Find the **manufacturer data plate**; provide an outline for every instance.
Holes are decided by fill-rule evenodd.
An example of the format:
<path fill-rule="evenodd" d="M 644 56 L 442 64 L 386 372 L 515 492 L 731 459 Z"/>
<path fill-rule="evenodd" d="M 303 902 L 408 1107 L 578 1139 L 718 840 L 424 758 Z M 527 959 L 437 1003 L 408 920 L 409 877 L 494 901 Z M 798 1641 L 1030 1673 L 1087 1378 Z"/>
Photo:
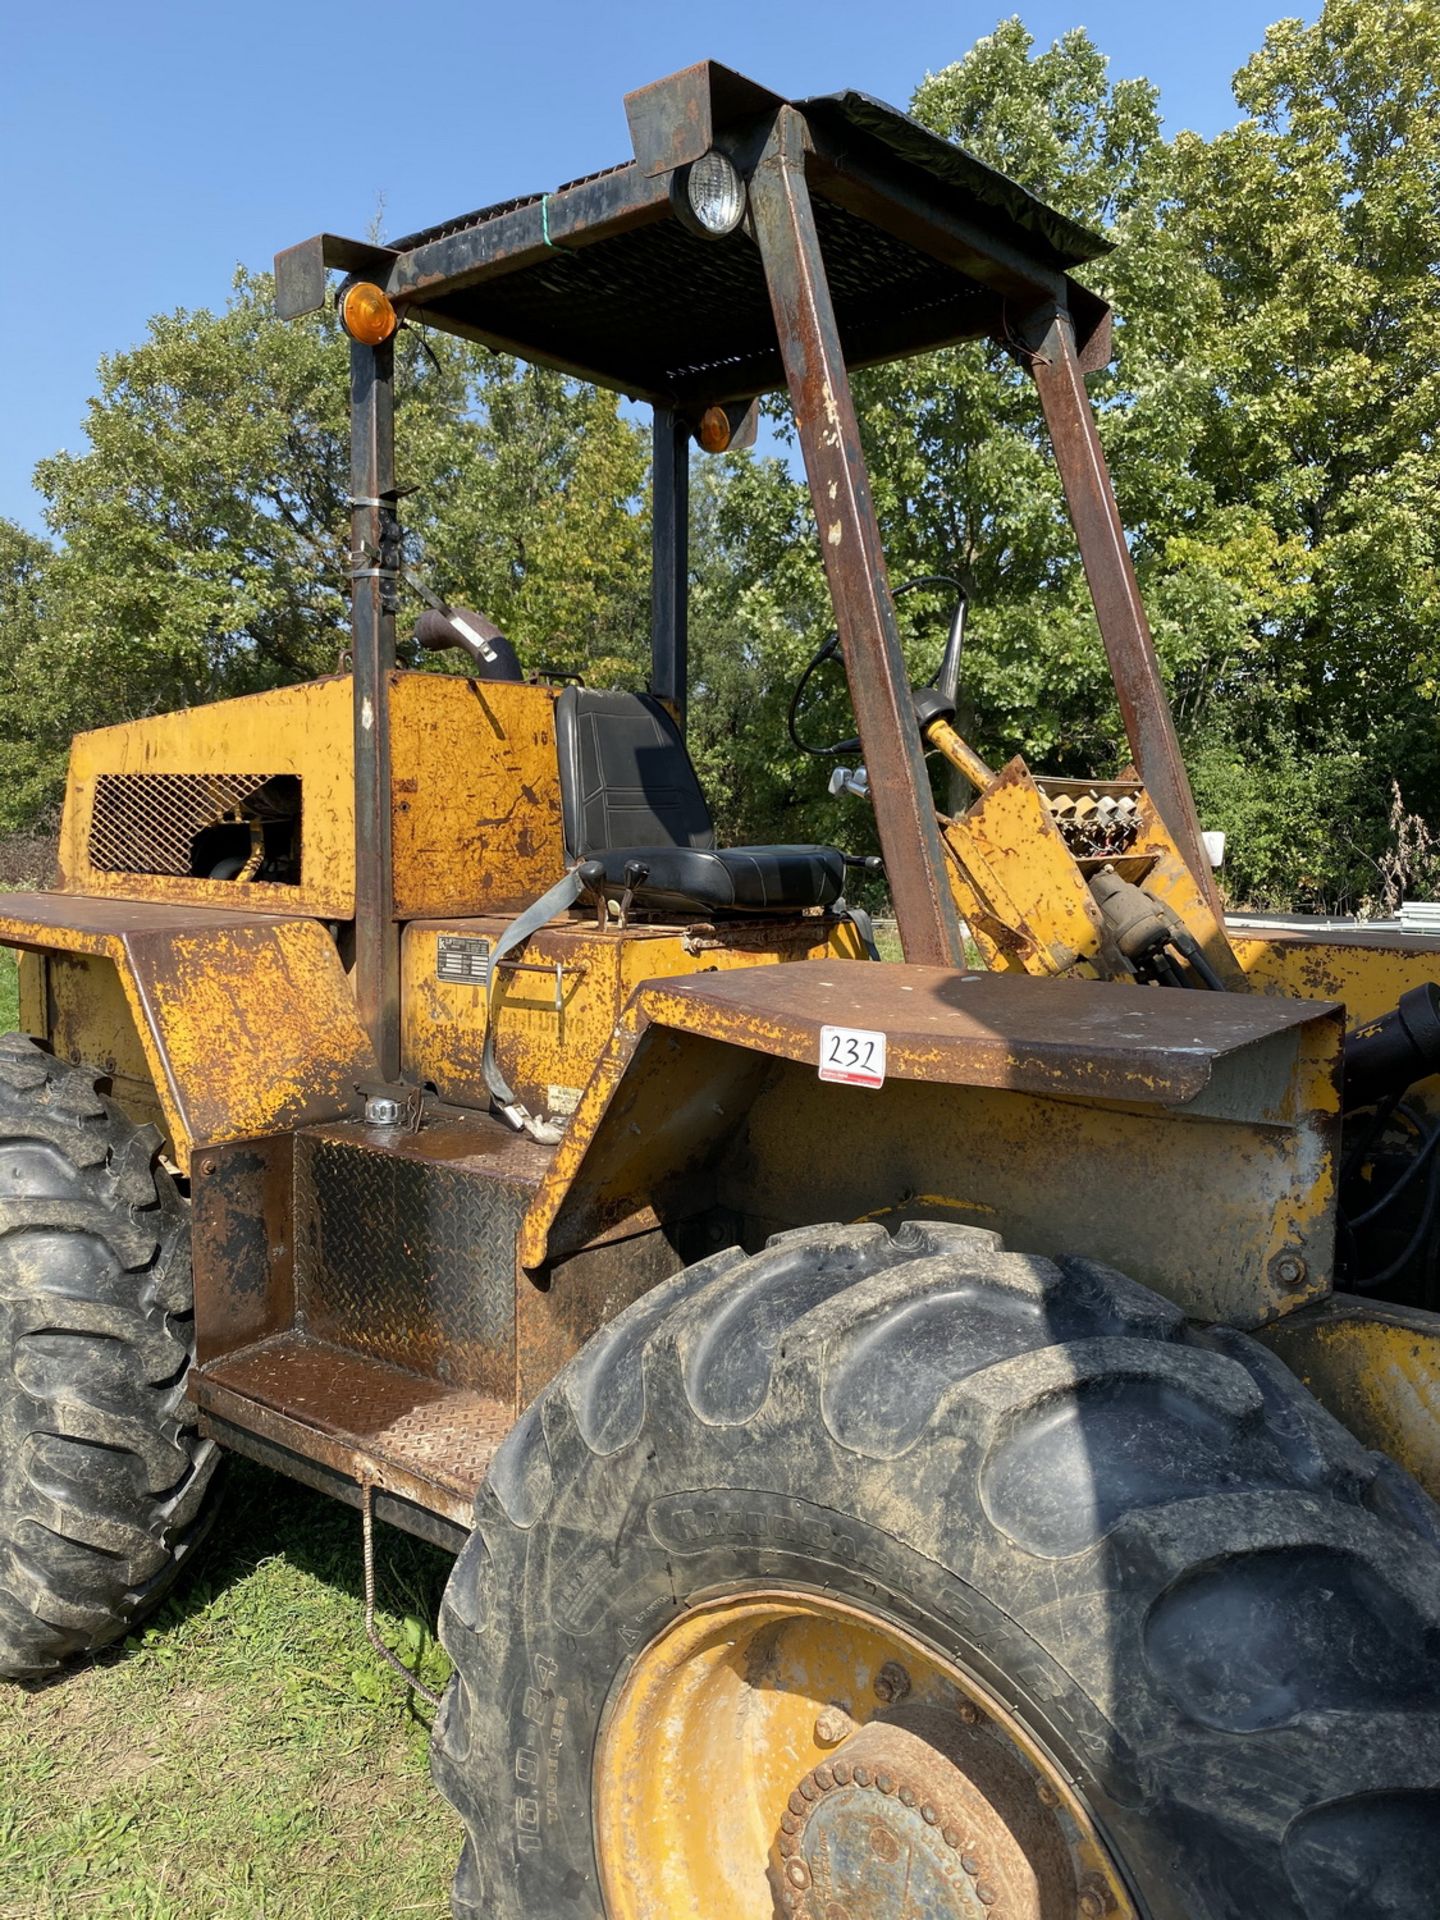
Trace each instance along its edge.
<path fill-rule="evenodd" d="M 882 1031 L 825 1025 L 820 1030 L 819 1078 L 824 1081 L 874 1088 L 882 1087 L 886 1073 L 886 1034 Z"/>
<path fill-rule="evenodd" d="M 441 981 L 483 985 L 488 983 L 490 968 L 490 943 L 487 939 L 470 936 L 439 935 L 437 941 L 436 976 Z"/>

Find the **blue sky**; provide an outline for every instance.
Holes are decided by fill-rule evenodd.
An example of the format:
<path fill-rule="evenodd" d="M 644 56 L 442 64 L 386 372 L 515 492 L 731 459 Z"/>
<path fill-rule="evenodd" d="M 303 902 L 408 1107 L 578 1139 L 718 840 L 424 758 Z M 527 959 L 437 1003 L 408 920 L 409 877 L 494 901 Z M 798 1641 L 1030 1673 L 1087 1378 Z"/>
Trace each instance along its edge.
<path fill-rule="evenodd" d="M 0 91 L 0 237 L 7 266 L 0 308 L 0 513 L 40 529 L 42 506 L 29 481 L 35 460 L 61 447 L 79 451 L 98 357 L 139 340 L 153 312 L 224 304 L 235 263 L 266 266 L 276 250 L 323 228 L 363 235 L 380 207 L 385 231 L 398 234 L 512 193 L 544 189 L 628 155 L 623 93 L 703 57 L 715 57 L 792 97 L 854 85 L 904 106 L 919 77 L 958 58 L 1010 8 L 885 0 L 731 0 L 703 5 L 643 1 L 507 0 L 505 5 L 379 5 L 370 0 L 131 1 L 21 0 L 7 12 Z M 1018 10 L 1040 42 L 1084 24 L 1121 74 L 1145 74 L 1160 87 L 1168 127 L 1212 132 L 1235 117 L 1229 78 L 1285 7 L 1280 0 L 1215 0 L 1190 8 L 1167 0 L 1035 0 Z"/>

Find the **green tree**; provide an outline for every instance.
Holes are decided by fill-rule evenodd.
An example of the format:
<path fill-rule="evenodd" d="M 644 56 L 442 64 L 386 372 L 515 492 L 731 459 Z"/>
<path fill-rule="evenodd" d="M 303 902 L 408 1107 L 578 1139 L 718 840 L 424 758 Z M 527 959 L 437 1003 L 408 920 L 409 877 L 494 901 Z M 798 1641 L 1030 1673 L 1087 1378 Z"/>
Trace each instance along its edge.
<path fill-rule="evenodd" d="M 12 802 L 20 812 L 53 804 L 63 780 L 63 749 L 72 731 L 333 671 L 347 634 L 348 349 L 328 315 L 285 325 L 274 316 L 270 277 L 239 272 L 226 309 L 158 316 L 141 345 L 105 360 L 87 418 L 87 450 L 42 461 L 36 475 L 58 545 L 45 567 L 44 619 L 0 713 L 0 751 L 17 754 L 34 775 Z M 643 438 L 611 396 L 447 338 L 405 329 L 397 344 L 397 459 L 409 556 L 451 601 L 481 606 L 508 628 L 524 656 L 573 666 L 598 656 L 602 673 L 636 676 L 647 593 Z"/>
<path fill-rule="evenodd" d="M 46 640 L 48 589 L 55 554 L 49 544 L 10 520 L 0 519 L 0 631 L 5 635 L 4 664 L 0 671 L 0 829 L 11 831 L 30 826 L 52 806 L 57 768 L 62 766 L 68 739 L 63 715 L 55 712 Z"/>
<path fill-rule="evenodd" d="M 1055 771 L 1110 771 L 1124 756 L 1114 697 L 1036 397 L 1028 376 L 1005 347 L 982 341 L 857 375 L 855 396 L 893 583 L 940 571 L 958 576 L 971 600 L 963 692 L 965 730 L 996 763 L 1017 751 Z M 1167 352 L 1185 272 L 1161 224 L 1169 178 L 1154 89 L 1144 80 L 1112 80 L 1105 59 L 1080 29 L 1040 53 L 1019 19 L 1004 22 L 960 61 L 925 78 L 911 105 L 916 117 L 1121 244 L 1117 253 L 1088 272 L 1091 285 L 1124 304 L 1123 368 L 1095 385 L 1108 441 L 1130 432 L 1130 506 L 1144 554 L 1147 529 L 1184 491 L 1185 431 L 1167 431 L 1175 384 L 1153 372 Z M 784 704 L 795 673 L 830 624 L 806 489 L 778 460 L 736 465 L 723 502 L 705 525 L 711 541 L 700 574 L 699 647 L 708 700 L 693 715 L 702 749 L 732 799 L 736 829 L 757 835 L 774 822 L 873 845 L 868 814 L 856 806 L 841 815 L 826 796 L 823 765 L 796 757 L 784 737 Z M 924 594 L 900 602 L 908 655 L 918 680 L 936 665 L 950 610 L 944 595 Z M 1166 654 L 1183 654 L 1188 631 L 1179 621 L 1160 627 Z M 833 736 L 851 731 L 839 702 L 827 709 Z"/>
<path fill-rule="evenodd" d="M 1251 835 L 1237 836 L 1238 879 L 1245 893 L 1349 906 L 1374 887 L 1374 865 L 1388 838 L 1392 779 L 1415 811 L 1440 817 L 1440 511 L 1440 15 L 1428 0 L 1328 0 L 1314 25 L 1282 20 L 1234 82 L 1245 119 L 1212 142 L 1177 141 L 1178 233 L 1204 266 L 1220 298 L 1222 322 L 1206 339 L 1206 382 L 1192 464 L 1210 496 L 1209 510 L 1174 530 L 1170 553 L 1177 570 L 1210 575 L 1247 606 L 1246 646 L 1211 661 L 1206 697 L 1194 717 L 1199 781 L 1219 824 L 1244 790 L 1221 777 L 1227 764 L 1271 764 L 1273 806 L 1294 814 L 1297 849 L 1309 837 L 1313 858 L 1251 860 Z"/>
<path fill-rule="evenodd" d="M 511 636 L 527 663 L 581 671 L 594 683 L 643 684 L 649 657 L 648 441 L 642 429 L 621 414 L 614 394 L 572 381 L 549 370 L 485 354 L 474 361 L 465 429 L 447 447 L 453 464 L 433 491 L 443 503 L 426 534 L 427 561 L 451 598 L 479 605 Z"/>
<path fill-rule="evenodd" d="M 1089 384 L 1205 821 L 1230 833 L 1229 887 L 1238 901 L 1347 907 L 1373 890 L 1396 779 L 1410 809 L 1440 818 L 1440 566 L 1440 441 L 1440 16 L 1427 0 L 1329 0 L 1314 26 L 1281 22 L 1235 81 L 1242 123 L 1214 140 L 1161 138 L 1155 92 L 1144 80 L 1115 79 L 1087 34 L 1071 32 L 1043 52 L 1013 19 L 919 86 L 912 111 L 1114 241 L 1114 251 L 1079 275 L 1116 307 L 1116 361 Z M 972 594 L 966 729 L 992 760 L 1017 750 L 1053 770 L 1111 772 L 1125 755 L 1112 692 L 1032 389 L 1007 352 L 978 344 L 862 375 L 855 385 L 893 579 L 941 569 L 958 572 Z M 772 633 L 786 673 L 827 624 L 818 566 L 778 552 L 776 530 L 814 550 L 804 493 L 784 466 L 758 463 L 737 496 L 760 535 L 747 543 L 732 507 L 711 515 L 715 563 L 701 569 L 708 664 L 720 649 L 743 670 L 713 671 L 715 707 L 697 715 L 706 752 L 724 769 L 740 815 L 796 806 L 823 832 L 823 775 L 785 750 L 782 685 L 750 666 L 750 634 Z M 905 602 L 905 622 L 939 633 L 941 608 Z"/>

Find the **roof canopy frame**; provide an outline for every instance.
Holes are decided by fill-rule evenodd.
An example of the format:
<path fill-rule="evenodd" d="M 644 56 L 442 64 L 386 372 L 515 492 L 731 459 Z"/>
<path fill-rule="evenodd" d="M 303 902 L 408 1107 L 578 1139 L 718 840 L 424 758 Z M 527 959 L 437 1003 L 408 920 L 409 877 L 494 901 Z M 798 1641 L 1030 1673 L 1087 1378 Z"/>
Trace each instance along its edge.
<path fill-rule="evenodd" d="M 709 61 L 626 97 L 634 159 L 555 190 L 502 203 L 384 246 L 322 234 L 276 257 L 277 310 L 288 319 L 324 306 L 331 269 L 381 284 L 402 315 L 649 403 L 656 411 L 656 449 L 666 454 L 664 527 L 656 526 L 657 671 L 677 707 L 685 700 L 680 461 L 686 429 L 708 405 L 745 406 L 761 394 L 788 387 L 796 417 L 906 958 L 959 964 L 961 941 L 944 871 L 848 378 L 853 369 L 988 336 L 1013 352 L 1037 381 L 1138 770 L 1202 888 L 1219 910 L 1167 701 L 1082 377 L 1111 358 L 1110 309 L 1067 271 L 1109 247 L 982 163 L 867 95 L 851 94 L 792 103 Z M 750 183 L 748 219 L 718 241 L 691 235 L 675 215 L 671 196 L 685 166 L 718 147 Z M 376 631 L 373 666 L 383 671 L 394 651 Z M 357 552 L 374 535 L 355 500 Z M 375 622 L 357 605 L 357 643 Z"/>

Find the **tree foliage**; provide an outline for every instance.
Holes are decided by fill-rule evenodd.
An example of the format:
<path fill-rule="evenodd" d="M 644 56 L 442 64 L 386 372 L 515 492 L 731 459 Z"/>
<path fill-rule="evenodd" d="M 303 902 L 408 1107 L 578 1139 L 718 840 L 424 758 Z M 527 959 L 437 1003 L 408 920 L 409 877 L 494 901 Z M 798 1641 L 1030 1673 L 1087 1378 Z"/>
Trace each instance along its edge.
<path fill-rule="evenodd" d="M 1254 904 L 1353 907 L 1373 892 L 1391 829 L 1392 782 L 1418 814 L 1440 819 L 1440 739 L 1435 728 L 1440 630 L 1440 14 L 1425 0 L 1329 0 L 1314 26 L 1282 21 L 1235 80 L 1241 122 L 1212 140 L 1162 137 L 1156 93 L 1143 80 L 1115 79 L 1089 36 L 1077 29 L 1042 51 L 1015 18 L 920 84 L 912 111 L 1110 239 L 1115 250 L 1080 273 L 1116 307 L 1116 362 L 1090 388 L 1206 824 L 1228 830 L 1231 896 Z M 1033 393 L 1015 358 L 998 347 L 972 346 L 863 375 L 856 390 L 893 577 L 945 570 L 964 580 L 974 608 L 965 683 L 968 732 L 993 760 L 1017 750 L 1054 771 L 1113 773 L 1126 758 L 1112 692 Z M 725 594 L 759 631 L 824 631 L 819 572 L 779 566 L 769 537 L 748 569 L 741 524 L 726 549 Z M 729 732 L 733 790 L 815 793 L 821 776 L 727 718 L 723 706 L 702 719 L 709 743 Z M 744 483 L 761 528 L 807 525 L 802 489 L 776 464 Z"/>
<path fill-rule="evenodd" d="M 1291 807 L 1317 769 L 1326 792 L 1315 796 L 1324 838 L 1305 874 L 1254 873 L 1248 891 L 1350 904 L 1370 888 L 1388 833 L 1392 781 L 1422 813 L 1440 814 L 1436 700 L 1440 686 L 1440 176 L 1440 14 L 1425 0 L 1329 0 L 1315 25 L 1281 21 L 1235 81 L 1244 120 L 1212 142 L 1177 141 L 1178 231 L 1203 261 L 1219 300 L 1203 348 L 1208 375 L 1197 421 L 1193 462 L 1209 493 L 1206 514 L 1172 536 L 1176 565 L 1212 574 L 1247 611 L 1240 646 L 1213 651 L 1196 735 L 1202 787 L 1229 758 L 1276 768 L 1275 798 Z"/>
<path fill-rule="evenodd" d="M 1326 0 L 1316 22 L 1280 22 L 1234 81 L 1239 121 L 1213 139 L 1164 135 L 1156 91 L 1142 78 L 1119 76 L 1080 29 L 1042 49 L 1014 18 L 920 82 L 911 111 L 1114 242 L 1081 276 L 1115 305 L 1117 357 L 1091 390 L 1206 823 L 1228 830 L 1231 894 L 1249 902 L 1344 907 L 1380 890 L 1397 784 L 1406 814 L 1440 822 L 1440 20 L 1431 0 Z M 71 728 L 293 679 L 331 666 L 344 638 L 346 353 L 331 324 L 275 322 L 266 278 L 240 274 L 225 310 L 157 318 L 145 342 L 103 363 L 84 450 L 40 465 L 54 545 L 0 527 L 0 609 L 10 641 L 0 703 L 3 818 L 18 825 L 52 805 Z M 1018 751 L 1051 771 L 1113 773 L 1127 756 L 1112 689 L 1034 393 L 1017 355 L 979 343 L 858 376 L 855 392 L 893 579 L 953 572 L 972 600 L 961 720 L 992 761 Z M 399 339 L 399 452 L 412 557 L 446 594 L 492 613 L 527 659 L 629 684 L 642 679 L 648 646 L 647 460 L 643 433 L 610 396 L 445 338 Z M 824 766 L 795 752 L 784 728 L 790 687 L 832 620 L 794 444 L 777 455 L 697 460 L 694 484 L 691 739 L 725 833 L 744 839 L 822 837 L 873 845 L 868 810 L 828 799 Z M 934 667 L 948 611 L 941 594 L 899 603 L 916 677 Z M 833 681 L 812 731 L 850 732 L 843 690 Z"/>
<path fill-rule="evenodd" d="M 55 547 L 9 531 L 0 543 L 0 608 L 7 616 L 11 679 L 0 701 L 0 762 L 11 769 L 0 818 L 16 827 L 55 807 L 73 731 L 334 671 L 347 637 L 348 347 L 329 319 L 284 324 L 274 317 L 270 277 L 239 272 L 225 309 L 158 316 L 141 345 L 102 362 L 83 453 L 54 455 L 36 470 Z M 409 557 L 452 602 L 478 604 L 500 617 L 524 651 L 571 666 L 597 655 L 605 675 L 636 675 L 642 646 L 645 454 L 639 429 L 621 417 L 614 398 L 450 339 L 403 330 L 397 346 L 397 460 Z M 11 599 L 33 610 L 16 620 Z"/>

